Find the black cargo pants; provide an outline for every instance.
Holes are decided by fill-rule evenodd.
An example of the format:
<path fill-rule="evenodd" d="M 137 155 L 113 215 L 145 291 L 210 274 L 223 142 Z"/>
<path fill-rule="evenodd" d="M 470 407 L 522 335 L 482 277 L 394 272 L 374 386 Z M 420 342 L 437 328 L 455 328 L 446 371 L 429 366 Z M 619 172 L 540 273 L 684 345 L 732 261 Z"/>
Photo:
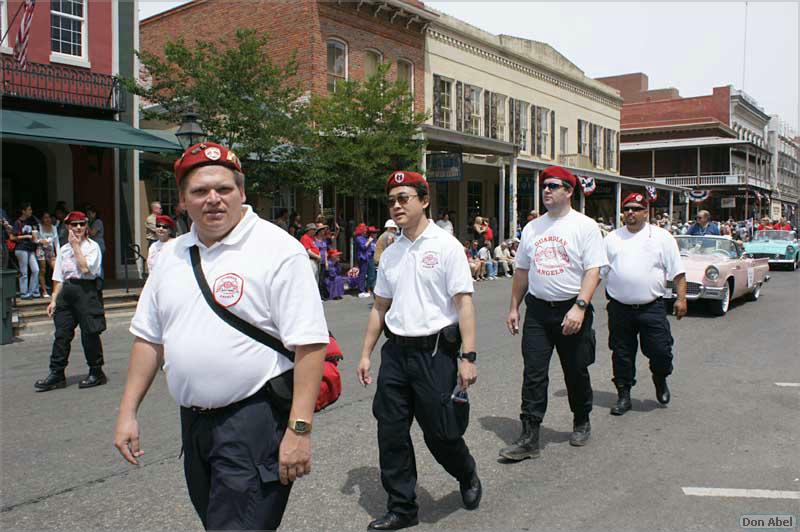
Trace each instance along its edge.
<path fill-rule="evenodd" d="M 80 324 L 81 340 L 88 367 L 99 367 L 104 364 L 103 351 L 100 335 L 106 328 L 100 281 L 96 280 L 69 280 L 64 282 L 57 299 L 53 317 L 55 328 L 55 332 L 50 361 L 50 370 L 54 372 L 63 372 L 67 366 L 76 327 Z"/>

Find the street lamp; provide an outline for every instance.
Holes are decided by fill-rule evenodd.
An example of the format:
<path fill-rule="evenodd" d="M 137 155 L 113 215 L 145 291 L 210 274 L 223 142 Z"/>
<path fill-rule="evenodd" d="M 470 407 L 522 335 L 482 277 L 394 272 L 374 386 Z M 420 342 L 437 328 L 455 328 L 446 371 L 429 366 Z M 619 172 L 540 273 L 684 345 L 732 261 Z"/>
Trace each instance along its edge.
<path fill-rule="evenodd" d="M 207 136 L 200 125 L 197 120 L 198 116 L 196 113 L 190 111 L 185 114 L 183 118 L 183 121 L 175 134 L 184 150 L 193 145 L 202 142 L 206 140 Z"/>

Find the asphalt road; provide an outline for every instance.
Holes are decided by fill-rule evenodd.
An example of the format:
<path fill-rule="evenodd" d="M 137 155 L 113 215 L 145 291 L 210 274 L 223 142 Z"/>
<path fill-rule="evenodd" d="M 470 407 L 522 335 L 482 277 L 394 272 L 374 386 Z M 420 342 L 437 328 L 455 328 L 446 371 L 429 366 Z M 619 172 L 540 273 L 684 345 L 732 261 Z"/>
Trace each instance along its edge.
<path fill-rule="evenodd" d="M 633 389 L 634 410 L 619 418 L 608 415 L 616 395 L 611 379 L 604 298 L 595 296 L 598 351 L 591 373 L 595 392 L 592 441 L 584 449 L 568 446 L 571 421 L 562 374 L 556 356 L 551 367 L 550 402 L 542 433 L 544 448 L 541 458 L 516 464 L 499 463 L 497 450 L 517 437 L 522 363 L 518 337 L 510 337 L 503 324 L 511 282 L 507 279 L 477 284 L 479 380 L 471 391 L 472 415 L 466 439 L 477 460 L 485 494 L 477 512 L 462 509 L 457 484 L 434 461 L 414 427 L 419 477 L 420 529 L 531 530 L 737 530 L 743 514 L 790 513 L 800 517 L 800 501 L 793 499 L 688 496 L 683 487 L 775 490 L 800 492 L 800 388 L 774 384 L 800 382 L 800 273 L 774 272 L 759 301 L 734 304 L 726 317 L 713 318 L 694 306 L 682 322 L 671 321 L 676 342 L 675 373 L 670 380 L 673 402 L 665 409 L 656 402 L 645 358 L 638 357 L 639 384 Z M 123 461 L 112 445 L 115 416 L 124 382 L 131 339 L 125 319 L 117 319 L 103 336 L 109 385 L 80 391 L 76 383 L 86 371 L 79 341 L 75 340 L 68 388 L 43 394 L 33 393 L 33 382 L 46 374 L 52 332 L 45 330 L 2 348 L 0 404 L 0 526 L 5 530 L 39 530 L 50 529 L 201 530 L 201 526 L 189 502 L 183 478 L 177 409 L 159 375 L 141 410 L 143 465 L 134 468 Z M 379 481 L 375 422 L 370 410 L 374 388 L 359 387 L 354 374 L 369 301 L 349 298 L 325 304 L 329 323 L 347 356 L 343 363 L 344 393 L 339 402 L 314 419 L 314 473 L 296 483 L 284 521 L 285 530 L 364 530 L 369 520 L 384 513 L 385 496 Z"/>

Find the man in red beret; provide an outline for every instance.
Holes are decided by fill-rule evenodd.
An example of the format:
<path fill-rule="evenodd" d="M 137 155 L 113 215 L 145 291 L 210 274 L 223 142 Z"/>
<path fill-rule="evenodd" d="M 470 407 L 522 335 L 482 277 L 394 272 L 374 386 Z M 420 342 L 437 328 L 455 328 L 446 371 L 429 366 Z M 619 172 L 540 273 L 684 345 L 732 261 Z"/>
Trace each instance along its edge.
<path fill-rule="evenodd" d="M 191 230 L 163 248 L 156 268 L 143 289 L 130 329 L 135 338 L 131 353 L 126 388 L 120 405 L 114 444 L 126 460 L 136 465 L 142 453 L 136 412 L 159 368 L 163 365 L 169 390 L 180 406 L 185 475 L 190 498 L 205 528 L 216 530 L 246 529 L 273 530 L 279 527 L 293 482 L 310 472 L 312 418 L 323 372 L 323 362 L 329 336 L 316 282 L 305 250 L 297 240 L 274 224 L 259 218 L 245 201 L 244 175 L 238 157 L 225 147 L 208 141 L 188 148 L 174 166 L 180 197 L 193 221 Z M 294 388 L 292 394 L 278 392 Z"/>
<path fill-rule="evenodd" d="M 593 394 L 588 367 L 595 361 L 592 297 L 599 283 L 600 269 L 607 264 L 601 233 L 595 222 L 571 207 L 571 200 L 578 184 L 576 177 L 563 167 L 551 166 L 541 172 L 540 179 L 544 189 L 542 198 L 548 213 L 526 223 L 517 253 L 507 325 L 512 334 L 518 334 L 520 329 L 519 307 L 524 297 L 527 309 L 523 326 L 522 351 L 524 365 L 521 413 L 522 429 L 518 440 L 500 451 L 500 456 L 508 460 L 518 461 L 539 456 L 540 425 L 546 412 L 548 397 L 548 371 L 553 348 L 557 349 L 564 375 L 570 407 L 573 414 L 573 430 L 569 441 L 572 446 L 583 446 L 588 442 L 591 432 L 589 417 L 592 408 Z"/>
<path fill-rule="evenodd" d="M 357 372 L 359 380 L 365 387 L 372 382 L 370 357 L 382 330 L 389 340 L 383 344 L 377 386 L 373 403 L 373 413 L 378 423 L 378 443 L 382 485 L 388 494 L 387 513 L 369 524 L 370 530 L 396 530 L 417 525 L 416 481 L 417 474 L 410 434 L 410 420 L 417 419 L 429 450 L 449 474 L 458 480 L 464 507 L 471 510 L 478 507 L 483 493 L 475 462 L 463 438 L 469 419 L 468 387 L 476 381 L 475 320 L 472 298 L 473 286 L 469 266 L 461 245 L 455 237 L 428 219 L 429 193 L 427 181 L 419 173 L 399 171 L 390 175 L 386 185 L 387 203 L 392 219 L 402 230 L 402 235 L 381 254 L 373 307 L 370 313 Z"/>
<path fill-rule="evenodd" d="M 105 384 L 108 380 L 102 369 L 104 363 L 103 350 L 100 335 L 106 328 L 101 285 L 102 254 L 99 245 L 89 237 L 88 216 L 82 212 L 74 210 L 65 217 L 64 222 L 68 227 L 68 242 L 59 248 L 53 273 L 53 289 L 51 301 L 47 308 L 48 316 L 53 318 L 55 332 L 50 361 L 50 371 L 47 377 L 36 381 L 35 388 L 39 393 L 66 386 L 65 370 L 67 366 L 76 326 L 80 325 L 82 346 L 89 370 L 87 377 L 80 381 L 79 388 L 89 388 Z"/>
<path fill-rule="evenodd" d="M 639 343 L 644 355 L 648 358 L 658 401 L 663 404 L 670 402 L 670 393 L 666 380 L 673 370 L 672 353 L 673 339 L 667 319 L 663 296 L 667 293 L 666 280 L 671 280 L 676 289 L 677 298 L 674 304 L 674 313 L 680 320 L 687 312 L 685 273 L 677 243 L 670 233 L 664 229 L 648 223 L 649 203 L 645 193 L 634 192 L 625 197 L 622 203 L 625 226 L 609 233 L 604 240 L 609 266 L 605 269 L 609 336 L 609 345 L 612 351 L 613 380 L 618 392 L 618 399 L 610 414 L 621 415 L 631 409 L 630 390 L 635 384 L 635 360 Z"/>

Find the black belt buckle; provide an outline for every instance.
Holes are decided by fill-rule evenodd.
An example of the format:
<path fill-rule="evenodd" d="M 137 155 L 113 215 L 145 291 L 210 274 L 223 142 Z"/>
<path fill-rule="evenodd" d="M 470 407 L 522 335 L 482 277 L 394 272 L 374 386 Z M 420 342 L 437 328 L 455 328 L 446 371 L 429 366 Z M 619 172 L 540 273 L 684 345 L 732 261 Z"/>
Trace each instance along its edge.
<path fill-rule="evenodd" d="M 193 406 L 189 407 L 189 409 L 193 413 L 201 415 L 211 415 L 216 412 L 220 410 L 219 408 L 204 408 Z"/>

